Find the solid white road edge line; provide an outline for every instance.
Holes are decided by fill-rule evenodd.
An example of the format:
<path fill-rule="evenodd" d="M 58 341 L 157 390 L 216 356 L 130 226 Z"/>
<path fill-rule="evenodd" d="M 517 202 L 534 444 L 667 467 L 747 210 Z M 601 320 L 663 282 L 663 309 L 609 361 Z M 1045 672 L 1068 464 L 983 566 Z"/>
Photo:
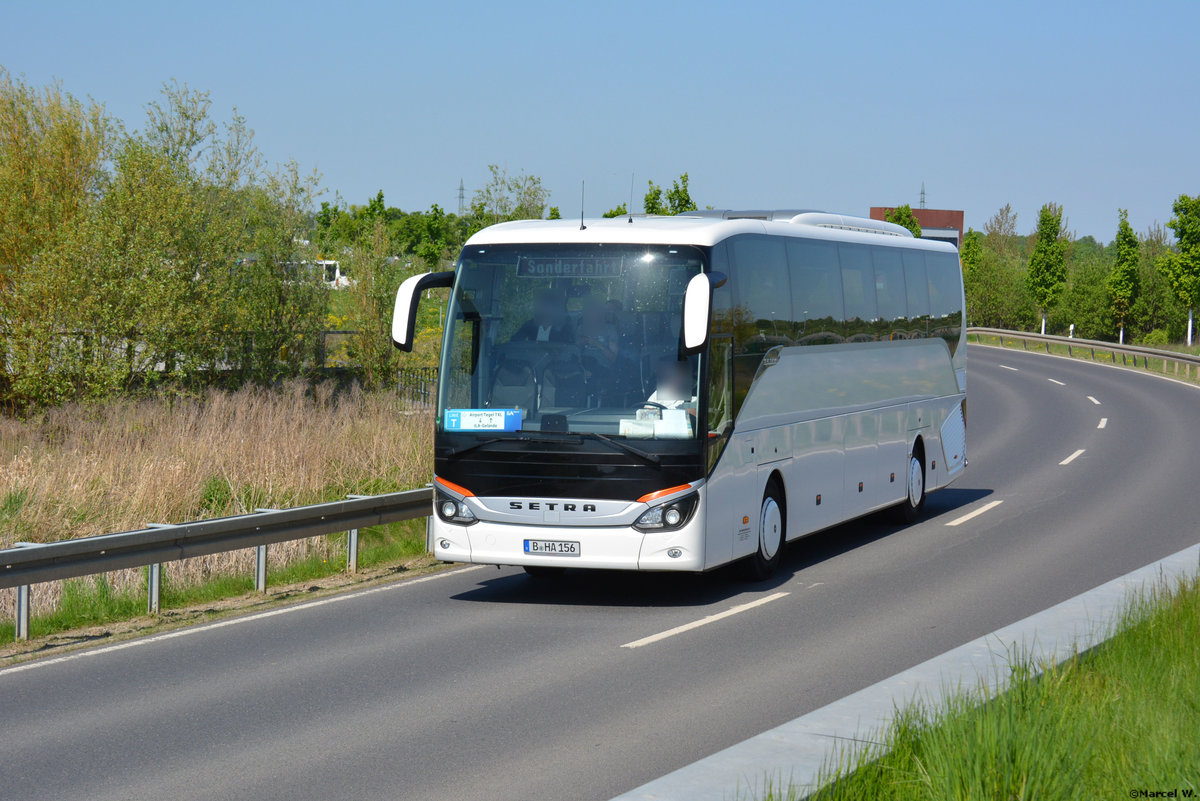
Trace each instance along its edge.
<path fill-rule="evenodd" d="M 994 500 L 975 510 L 947 523 L 946 526 L 951 527 L 957 526 L 969 521 L 1002 504 L 1004 500 Z"/>
<path fill-rule="evenodd" d="M 1093 396 L 1089 395 L 1087 397 L 1093 404 L 1097 405 L 1101 405 L 1101 402 Z"/>
<path fill-rule="evenodd" d="M 1066 384 L 1065 383 L 1052 378 L 1048 378 L 1047 380 L 1055 384 L 1061 386 L 1065 386 Z"/>
<path fill-rule="evenodd" d="M 1105 429 L 1108 421 L 1108 417 L 1102 417 L 1099 421 L 1097 427 L 1099 429 Z"/>
<path fill-rule="evenodd" d="M 100 655 L 135 647 L 246 623 L 341 602 L 383 592 L 406 587 L 472 571 L 482 569 L 485 565 L 474 565 L 407 580 L 403 580 L 354 592 L 288 606 L 240 617 L 235 617 L 204 625 L 183 628 L 169 632 L 64 655 L 59 657 L 24 663 L 0 669 L 0 676 Z"/>
<path fill-rule="evenodd" d="M 1079 449 L 1058 464 L 1063 465 L 1068 465 L 1077 458 L 1084 453 L 1086 449 Z"/>
<path fill-rule="evenodd" d="M 789 592 L 781 591 L 755 600 L 680 626 L 624 644 L 620 647 L 631 649 L 642 647 L 697 628 L 763 605 L 789 595 Z"/>

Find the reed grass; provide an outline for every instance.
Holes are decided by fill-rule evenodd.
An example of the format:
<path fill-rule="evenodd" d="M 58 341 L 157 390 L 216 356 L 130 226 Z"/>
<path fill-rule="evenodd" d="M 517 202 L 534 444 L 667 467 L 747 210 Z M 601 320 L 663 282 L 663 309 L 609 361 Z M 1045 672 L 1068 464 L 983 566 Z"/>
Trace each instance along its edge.
<path fill-rule="evenodd" d="M 428 413 L 403 409 L 393 393 L 366 393 L 355 387 L 340 392 L 330 383 L 311 385 L 297 380 L 273 389 L 249 387 L 232 392 L 211 391 L 201 397 L 168 397 L 71 404 L 35 413 L 23 419 L 0 418 L 0 548 L 19 541 L 44 542 L 140 528 L 152 523 L 177 523 L 340 499 L 349 494 L 374 494 L 423 486 L 432 476 L 432 427 Z M 68 612 L 90 598 L 98 610 L 144 591 L 144 569 L 130 569 L 78 580 L 33 585 L 31 596 L 33 614 L 44 618 L 67 604 Z M 196 587 L 223 577 L 253 575 L 253 551 L 239 551 L 169 563 L 168 584 L 177 588 Z M 337 539 L 320 537 L 270 546 L 268 569 L 276 573 L 296 563 L 337 559 Z M 13 619 L 14 590 L 0 591 L 0 622 Z M 360 565 L 375 543 L 364 538 Z M 66 619 L 87 617 L 75 610 Z"/>

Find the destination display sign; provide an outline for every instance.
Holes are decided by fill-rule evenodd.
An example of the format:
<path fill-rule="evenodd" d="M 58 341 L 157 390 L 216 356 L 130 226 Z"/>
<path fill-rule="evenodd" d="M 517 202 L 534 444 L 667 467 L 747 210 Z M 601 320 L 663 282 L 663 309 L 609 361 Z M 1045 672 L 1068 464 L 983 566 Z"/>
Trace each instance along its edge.
<path fill-rule="evenodd" d="M 519 431 L 522 426 L 522 411 L 518 409 L 446 409 L 444 420 L 444 431 Z"/>
<path fill-rule="evenodd" d="M 522 258 L 518 266 L 518 275 L 525 277 L 543 277 L 547 278 L 566 277 L 585 277 L 618 276 L 622 274 L 622 258 L 599 257 L 564 258 L 550 257 L 543 258 L 533 257 Z"/>

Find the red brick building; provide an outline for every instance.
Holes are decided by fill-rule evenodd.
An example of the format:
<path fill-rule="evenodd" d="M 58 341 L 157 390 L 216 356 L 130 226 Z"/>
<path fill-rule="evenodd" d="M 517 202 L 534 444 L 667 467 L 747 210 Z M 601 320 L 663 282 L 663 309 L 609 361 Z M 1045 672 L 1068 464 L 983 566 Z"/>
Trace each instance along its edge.
<path fill-rule="evenodd" d="M 922 229 L 922 238 L 948 242 L 961 248 L 964 231 L 964 211 L 939 209 L 914 208 L 913 213 Z M 895 207 L 870 207 L 869 218 L 877 220 L 885 221 L 887 216 Z"/>

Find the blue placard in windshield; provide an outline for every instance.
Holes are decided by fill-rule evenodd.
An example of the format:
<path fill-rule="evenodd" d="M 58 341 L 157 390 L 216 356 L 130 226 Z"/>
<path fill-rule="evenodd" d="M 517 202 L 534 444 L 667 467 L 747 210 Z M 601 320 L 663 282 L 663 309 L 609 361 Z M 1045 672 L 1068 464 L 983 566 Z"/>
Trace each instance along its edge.
<path fill-rule="evenodd" d="M 522 411 L 518 409 L 446 409 L 444 419 L 444 431 L 519 431 L 522 426 Z"/>
<path fill-rule="evenodd" d="M 517 275 L 525 277 L 579 277 L 618 276 L 622 274 L 622 263 L 620 258 L 604 257 L 559 258 L 554 257 L 527 257 L 520 260 Z"/>

